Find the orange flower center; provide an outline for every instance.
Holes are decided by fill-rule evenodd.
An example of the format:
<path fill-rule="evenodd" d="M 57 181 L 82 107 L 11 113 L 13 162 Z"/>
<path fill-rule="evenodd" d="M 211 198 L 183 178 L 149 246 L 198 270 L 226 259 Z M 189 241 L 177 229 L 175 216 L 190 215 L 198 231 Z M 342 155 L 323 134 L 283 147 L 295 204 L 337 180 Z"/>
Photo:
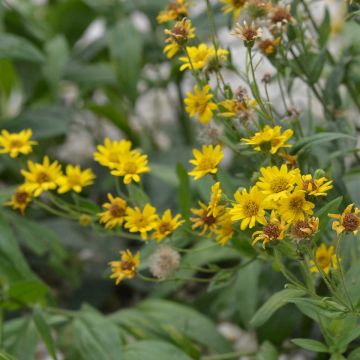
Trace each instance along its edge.
<path fill-rule="evenodd" d="M 27 201 L 29 197 L 29 194 L 27 192 L 23 191 L 20 191 L 15 193 L 15 199 L 16 203 L 21 204 L 25 204 Z"/>
<path fill-rule="evenodd" d="M 298 196 L 290 199 L 289 206 L 290 210 L 294 211 L 295 212 L 301 212 L 303 207 L 304 201 L 304 199 L 302 197 Z"/>
<path fill-rule="evenodd" d="M 40 172 L 37 176 L 36 181 L 37 179 L 37 182 L 41 184 L 46 182 L 50 181 L 50 177 L 47 173 L 43 172 Z"/>
<path fill-rule="evenodd" d="M 259 206 L 256 202 L 252 200 L 248 200 L 243 206 L 243 210 L 245 214 L 246 217 L 251 217 L 257 215 L 259 210 Z"/>
<path fill-rule="evenodd" d="M 355 214 L 350 212 L 345 214 L 342 221 L 342 225 L 343 225 L 346 231 L 351 232 L 358 230 L 360 226 L 360 218 Z"/>
<path fill-rule="evenodd" d="M 281 233 L 281 231 L 278 226 L 279 225 L 273 224 L 268 224 L 263 227 L 263 233 L 271 239 L 273 239 L 274 240 L 279 238 Z"/>
<path fill-rule="evenodd" d="M 121 207 L 117 204 L 112 204 L 109 210 L 110 213 L 112 217 L 117 218 L 123 217 L 125 214 L 125 209 Z"/>

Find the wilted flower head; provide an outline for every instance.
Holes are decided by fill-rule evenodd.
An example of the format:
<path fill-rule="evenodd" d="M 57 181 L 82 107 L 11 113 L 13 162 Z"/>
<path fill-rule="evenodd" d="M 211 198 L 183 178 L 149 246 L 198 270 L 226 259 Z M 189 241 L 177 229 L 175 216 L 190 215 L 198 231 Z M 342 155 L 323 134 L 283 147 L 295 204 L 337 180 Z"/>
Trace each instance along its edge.
<path fill-rule="evenodd" d="M 168 246 L 163 245 L 158 247 L 156 251 L 150 256 L 149 261 L 149 269 L 152 275 L 157 278 L 164 280 L 167 278 L 178 269 L 180 262 L 180 257 L 179 253 Z"/>
<path fill-rule="evenodd" d="M 319 218 L 313 217 L 310 218 L 296 221 L 292 226 L 291 229 L 291 235 L 294 240 L 298 241 L 308 239 L 312 237 L 317 231 L 319 226 Z"/>
<path fill-rule="evenodd" d="M 280 38 L 272 39 L 268 38 L 268 39 L 261 40 L 258 45 L 260 50 L 264 55 L 269 56 L 274 55 L 280 43 Z"/>
<path fill-rule="evenodd" d="M 236 24 L 231 34 L 240 38 L 243 40 L 246 47 L 252 47 L 256 39 L 260 38 L 262 34 L 262 30 L 259 26 L 258 28 L 254 23 L 248 24 L 245 20 L 241 26 L 239 22 Z"/>
<path fill-rule="evenodd" d="M 164 31 L 166 35 L 169 35 L 169 38 L 167 38 L 166 42 L 169 42 L 174 41 L 179 44 L 183 44 L 185 43 L 190 39 L 194 38 L 195 36 L 195 28 L 192 27 L 191 20 L 187 19 L 188 18 L 184 18 L 180 21 L 176 22 L 176 24 L 170 29 L 165 29 Z"/>
<path fill-rule="evenodd" d="M 185 0 L 176 0 L 169 3 L 166 10 L 161 11 L 157 17 L 157 20 L 159 24 L 164 23 L 169 21 L 174 20 L 180 19 L 186 16 L 188 16 L 188 2 Z"/>
<path fill-rule="evenodd" d="M 271 3 L 267 1 L 261 0 L 249 0 L 247 3 L 246 10 L 248 14 L 251 19 L 255 19 L 263 17 L 267 15 L 271 8 Z"/>
<path fill-rule="evenodd" d="M 293 23 L 295 20 L 292 16 L 290 12 L 290 7 L 289 5 L 287 6 L 273 6 L 270 12 L 270 30 L 274 33 L 278 33 L 282 31 L 289 23 Z"/>

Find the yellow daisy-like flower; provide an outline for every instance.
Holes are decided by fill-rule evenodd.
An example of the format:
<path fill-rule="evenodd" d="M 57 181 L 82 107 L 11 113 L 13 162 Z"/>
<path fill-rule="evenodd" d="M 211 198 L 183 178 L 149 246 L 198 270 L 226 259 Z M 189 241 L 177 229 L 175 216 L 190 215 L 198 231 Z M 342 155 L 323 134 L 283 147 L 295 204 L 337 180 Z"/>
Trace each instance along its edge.
<path fill-rule="evenodd" d="M 290 191 L 293 189 L 296 180 L 296 176 L 300 173 L 299 169 L 289 170 L 285 164 L 284 164 L 279 168 L 275 166 L 264 168 L 259 169 L 262 175 L 256 185 L 266 196 L 266 200 L 275 202 L 279 200 L 288 196 Z"/>
<path fill-rule="evenodd" d="M 28 154 L 32 152 L 32 146 L 38 143 L 35 141 L 31 141 L 30 139 L 32 135 L 32 129 L 21 130 L 19 133 L 10 133 L 6 130 L 1 130 L 0 141 L 0 154 L 7 153 L 10 157 L 15 158 L 20 154 Z"/>
<path fill-rule="evenodd" d="M 254 108 L 257 104 L 256 100 L 252 99 L 247 99 L 247 98 L 242 100 L 236 99 L 228 99 L 221 102 L 219 104 L 223 109 L 220 108 L 221 113 L 220 111 L 219 115 L 225 117 L 233 117 L 245 112 L 251 108 Z M 225 111 L 222 110 L 224 109 Z"/>
<path fill-rule="evenodd" d="M 172 234 L 172 233 L 184 223 L 184 220 L 181 220 L 181 215 L 179 214 L 175 215 L 177 216 L 172 217 L 172 213 L 170 209 L 167 209 L 161 218 L 159 217 L 154 228 L 154 233 L 152 234 L 152 238 L 157 240 L 160 241 Z"/>
<path fill-rule="evenodd" d="M 57 181 L 59 187 L 57 192 L 61 194 L 70 191 L 74 191 L 78 193 L 82 191 L 83 188 L 92 184 L 95 178 L 95 176 L 91 169 L 87 169 L 82 171 L 78 165 L 75 166 L 71 165 L 67 165 L 66 170 L 66 174 L 58 178 Z"/>
<path fill-rule="evenodd" d="M 255 133 L 255 135 L 249 139 L 244 138 L 240 140 L 244 142 L 248 145 L 252 145 L 256 151 L 264 151 L 269 152 L 274 155 L 280 148 L 287 147 L 291 147 L 291 145 L 285 143 L 293 136 L 293 132 L 290 128 L 281 133 L 281 127 L 279 126 L 271 127 L 267 125 L 259 132 Z"/>
<path fill-rule="evenodd" d="M 195 159 L 188 161 L 192 164 L 195 165 L 194 169 L 188 173 L 191 177 L 192 175 L 196 181 L 207 174 L 216 174 L 218 170 L 217 166 L 218 166 L 224 155 L 220 145 L 212 146 L 214 145 L 203 145 L 201 153 L 198 149 L 194 149 L 193 152 Z"/>
<path fill-rule="evenodd" d="M 216 235 L 216 240 L 219 245 L 222 246 L 226 245 L 231 239 L 233 236 L 235 232 L 233 226 L 233 222 L 231 221 L 231 217 L 228 210 L 226 210 L 226 212 L 220 217 L 217 228 L 213 231 L 217 236 Z"/>
<path fill-rule="evenodd" d="M 284 220 L 288 223 L 292 223 L 296 221 L 305 219 L 305 214 L 314 214 L 312 209 L 316 206 L 311 202 L 307 201 L 305 197 L 305 192 L 301 190 L 295 190 L 295 191 L 279 201 L 279 206 L 278 210 Z"/>
<path fill-rule="evenodd" d="M 334 246 L 327 247 L 323 242 L 316 250 L 315 255 L 316 261 L 319 267 L 327 274 L 328 274 L 331 268 L 336 269 L 338 265 L 336 256 L 334 253 Z M 309 262 L 311 266 L 310 271 L 314 273 L 315 273 L 319 272 L 318 268 L 313 260 Z"/>
<path fill-rule="evenodd" d="M 128 250 L 120 252 L 121 257 L 121 261 L 112 261 L 108 264 L 110 264 L 112 273 L 110 277 L 111 279 L 115 279 L 115 284 L 117 285 L 125 278 L 129 279 L 133 278 L 136 274 L 137 269 L 140 264 L 140 254 L 138 251 L 135 256 Z"/>
<path fill-rule="evenodd" d="M 225 5 L 222 8 L 222 12 L 223 10 L 224 14 L 230 13 L 232 12 L 233 13 L 233 17 L 236 18 L 239 16 L 240 12 L 245 4 L 246 4 L 247 0 L 219 0 Z"/>
<path fill-rule="evenodd" d="M 254 232 L 252 236 L 253 240 L 252 244 L 253 246 L 259 241 L 261 241 L 263 245 L 263 248 L 265 248 L 267 244 L 271 243 L 273 241 L 279 241 L 284 239 L 287 226 L 277 215 L 273 210 L 270 216 L 270 221 L 264 225 L 262 230 Z"/>
<path fill-rule="evenodd" d="M 303 175 L 298 174 L 297 177 L 297 183 L 300 189 L 304 190 L 308 195 L 313 196 L 327 196 L 327 192 L 331 189 L 333 188 L 332 183 L 332 181 L 327 179 L 326 177 L 322 177 L 318 179 L 313 179 L 312 175 L 311 174 Z"/>
<path fill-rule="evenodd" d="M 142 210 L 136 206 L 134 209 L 130 208 L 126 210 L 125 224 L 125 228 L 129 229 L 130 232 L 140 232 L 141 237 L 143 240 L 147 240 L 147 233 L 155 228 L 157 223 L 158 217 L 156 213 L 156 209 L 152 206 L 150 204 L 146 204 Z"/>
<path fill-rule="evenodd" d="M 225 61 L 228 55 L 228 51 L 224 49 L 218 49 L 216 53 L 214 47 L 210 46 L 210 47 L 203 43 L 202 43 L 197 46 L 187 46 L 186 48 L 187 56 L 180 57 L 179 60 L 184 63 L 180 68 L 180 71 L 183 71 L 187 69 L 200 70 L 206 67 L 213 59 L 217 57 L 220 62 Z"/>
<path fill-rule="evenodd" d="M 218 107 L 214 102 L 210 101 L 213 97 L 213 93 L 210 93 L 211 88 L 210 85 L 206 85 L 202 88 L 200 90 L 196 84 L 194 87 L 194 93 L 190 92 L 187 92 L 184 102 L 186 106 L 185 108 L 191 117 L 198 116 L 198 120 L 203 124 L 208 124 L 213 116 L 213 111 Z"/>
<path fill-rule="evenodd" d="M 109 202 L 103 203 L 102 207 L 107 210 L 97 214 L 100 218 L 100 223 L 105 224 L 105 229 L 111 229 L 115 227 L 122 226 L 123 222 L 124 222 L 127 208 L 127 202 L 123 199 L 119 197 L 114 197 L 109 192 L 108 197 Z"/>
<path fill-rule="evenodd" d="M 102 165 L 112 169 L 116 168 L 120 163 L 121 158 L 130 154 L 132 145 L 130 141 L 126 140 L 116 141 L 112 141 L 108 138 L 105 138 L 103 145 L 98 145 L 97 150 L 94 154 L 94 160 Z"/>
<path fill-rule="evenodd" d="M 237 191 L 234 195 L 236 202 L 233 207 L 230 211 L 231 219 L 234 222 L 241 220 L 240 230 L 244 230 L 249 227 L 249 228 L 253 228 L 257 222 L 263 225 L 267 223 L 265 216 L 265 195 L 255 186 L 250 189 L 249 193 L 245 188 L 241 191 Z"/>
<path fill-rule="evenodd" d="M 25 180 L 24 187 L 25 191 L 32 193 L 36 197 L 40 196 L 42 192 L 56 189 L 57 185 L 57 181 L 62 175 L 61 166 L 56 160 L 51 164 L 49 158 L 45 156 L 42 163 L 34 163 L 31 161 L 27 161 L 28 167 L 28 171 L 24 170 L 21 170 L 21 174 L 24 176 Z"/>
<path fill-rule="evenodd" d="M 219 207 L 219 203 L 221 198 L 222 192 L 221 188 L 220 187 L 220 182 L 216 182 L 211 188 L 211 196 L 210 201 L 208 207 L 208 215 L 212 215 L 216 217 L 217 216 L 219 211 L 222 210 L 222 207 Z"/>
<path fill-rule="evenodd" d="M 148 165 L 148 159 L 147 155 L 143 154 L 136 150 L 134 150 L 128 155 L 122 157 L 120 162 L 115 169 L 111 171 L 111 174 L 115 176 L 122 176 L 125 184 L 129 184 L 133 181 L 136 182 L 140 182 L 140 174 L 146 173 L 150 171 L 150 168 L 146 165 Z"/>
<path fill-rule="evenodd" d="M 214 214 L 209 215 L 208 212 L 208 206 L 203 203 L 200 201 L 198 202 L 200 207 L 200 208 L 195 209 L 191 209 L 191 212 L 197 217 L 193 217 L 189 219 L 193 223 L 192 228 L 194 230 L 198 228 L 202 229 L 200 233 L 200 235 L 204 235 L 208 233 L 209 232 L 214 232 L 216 229 L 217 225 L 220 221 L 220 217 L 219 214 L 223 208 L 218 211 L 215 212 L 219 215 L 217 216 L 212 215 Z"/>
<path fill-rule="evenodd" d="M 166 10 L 161 11 L 157 17 L 157 20 L 159 24 L 165 23 L 174 20 L 188 16 L 188 9 L 189 3 L 185 0 L 175 0 L 169 4 Z"/>
<path fill-rule="evenodd" d="M 20 185 L 16 190 L 16 192 L 14 193 L 9 201 L 4 203 L 4 205 L 12 207 L 15 210 L 19 210 L 20 214 L 24 216 L 25 210 L 32 199 L 32 195 L 31 192 L 27 191 L 24 186 L 25 185 Z"/>
<path fill-rule="evenodd" d="M 360 210 L 356 207 L 355 208 L 353 203 L 347 206 L 342 214 L 328 214 L 328 216 L 337 220 L 332 223 L 332 229 L 339 235 L 344 232 L 350 232 L 356 234 L 360 228 L 360 219 L 359 214 Z"/>

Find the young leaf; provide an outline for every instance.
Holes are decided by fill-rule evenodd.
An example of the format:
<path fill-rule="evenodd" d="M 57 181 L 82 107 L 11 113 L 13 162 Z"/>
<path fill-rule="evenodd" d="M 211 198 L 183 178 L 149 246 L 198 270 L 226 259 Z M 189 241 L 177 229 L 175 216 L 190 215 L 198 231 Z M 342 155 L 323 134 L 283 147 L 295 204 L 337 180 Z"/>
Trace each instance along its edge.
<path fill-rule="evenodd" d="M 305 339 L 297 338 L 299 339 L 295 339 L 291 340 L 294 344 L 304 349 L 315 352 L 327 353 L 330 351 L 329 350 L 326 345 L 318 341 L 310 339 Z"/>

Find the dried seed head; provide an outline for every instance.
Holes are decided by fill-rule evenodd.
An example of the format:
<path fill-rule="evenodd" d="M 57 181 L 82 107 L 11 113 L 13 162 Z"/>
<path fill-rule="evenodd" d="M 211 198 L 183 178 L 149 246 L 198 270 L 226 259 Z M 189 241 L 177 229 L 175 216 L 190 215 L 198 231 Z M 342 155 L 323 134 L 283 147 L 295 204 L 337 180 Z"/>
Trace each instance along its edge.
<path fill-rule="evenodd" d="M 149 269 L 152 275 L 157 278 L 164 280 L 170 276 L 174 272 L 178 269 L 180 261 L 180 254 L 169 246 L 159 246 L 155 252 L 150 256 L 149 261 Z"/>
<path fill-rule="evenodd" d="M 343 227 L 344 225 L 345 230 L 349 232 L 353 232 L 359 229 L 360 225 L 360 219 L 357 214 L 350 212 L 349 212 L 345 214 L 344 215 L 342 222 Z"/>

